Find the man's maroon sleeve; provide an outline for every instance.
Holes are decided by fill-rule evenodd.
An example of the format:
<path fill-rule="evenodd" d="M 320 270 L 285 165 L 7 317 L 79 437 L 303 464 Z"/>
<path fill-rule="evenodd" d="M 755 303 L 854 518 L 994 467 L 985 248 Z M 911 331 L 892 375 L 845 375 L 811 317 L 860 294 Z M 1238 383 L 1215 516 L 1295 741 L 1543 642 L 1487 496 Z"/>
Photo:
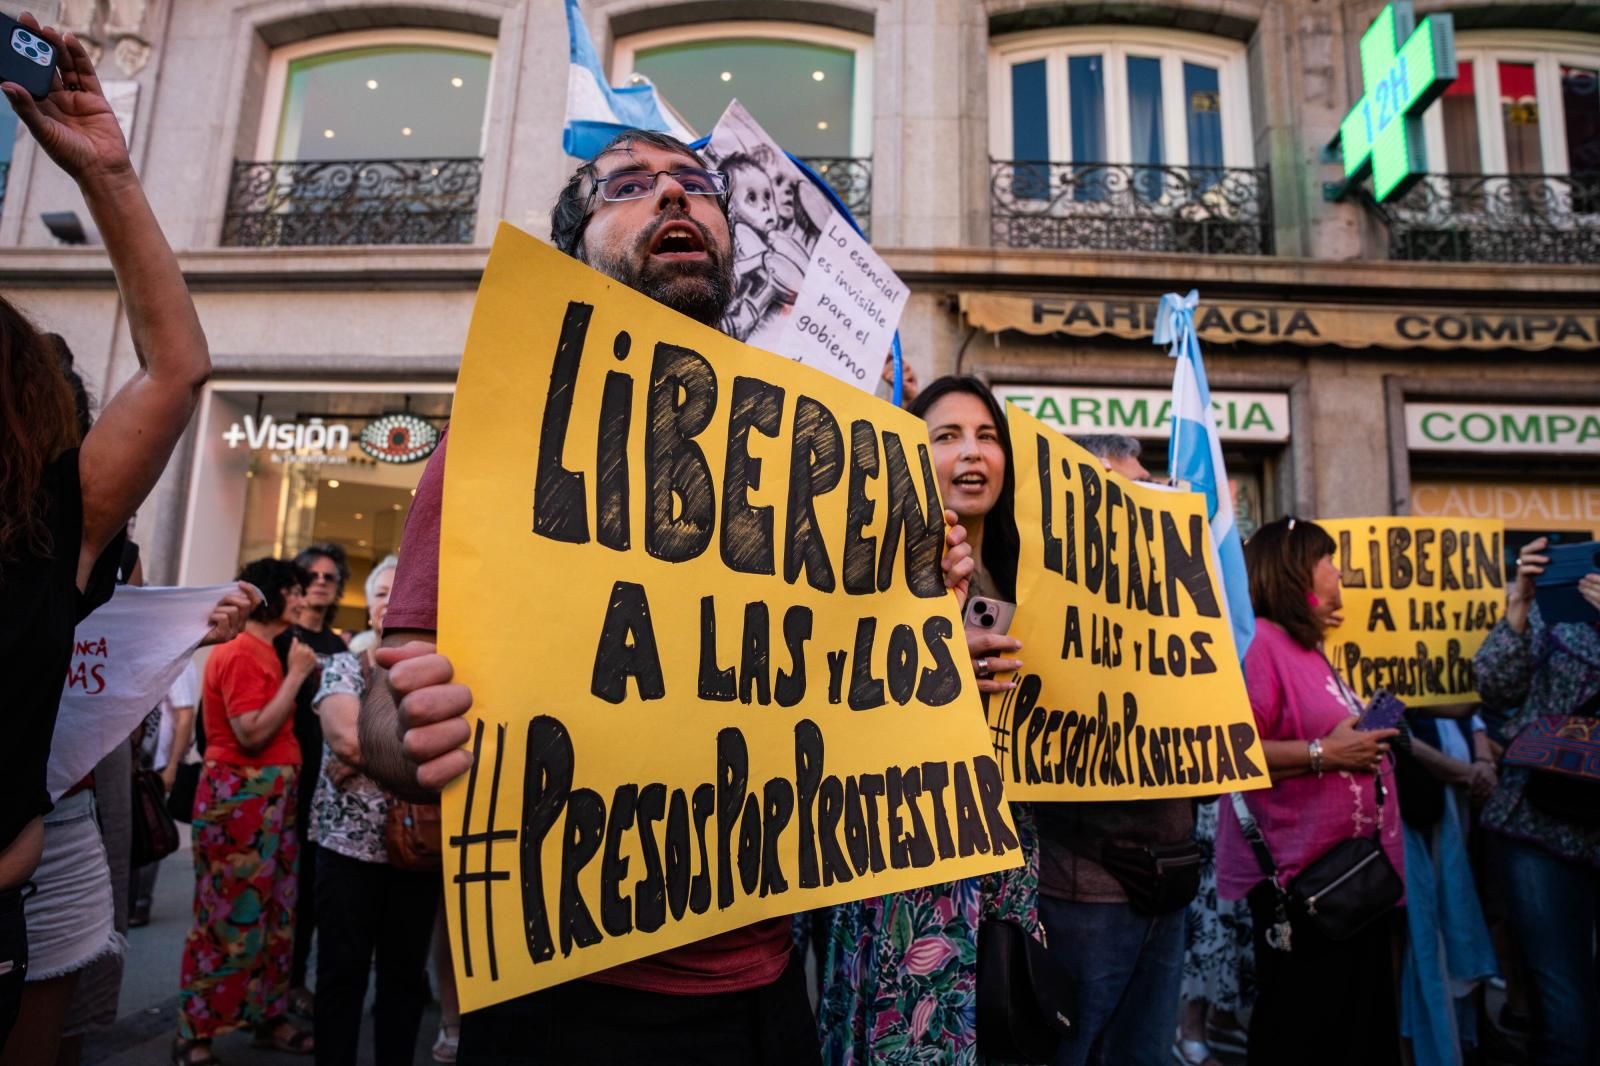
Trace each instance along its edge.
<path fill-rule="evenodd" d="M 416 629 L 433 631 L 437 629 L 438 563 L 442 506 L 442 487 L 448 439 L 448 426 L 436 450 L 428 461 L 418 484 L 402 537 L 398 565 L 383 623 L 386 630 Z"/>

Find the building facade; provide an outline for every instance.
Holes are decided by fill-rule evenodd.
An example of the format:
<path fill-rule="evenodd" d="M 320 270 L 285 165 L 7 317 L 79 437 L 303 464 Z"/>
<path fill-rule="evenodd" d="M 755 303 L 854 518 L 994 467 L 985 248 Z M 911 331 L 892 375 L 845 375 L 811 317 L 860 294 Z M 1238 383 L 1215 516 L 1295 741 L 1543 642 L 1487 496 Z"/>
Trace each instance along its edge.
<path fill-rule="evenodd" d="M 1127 431 L 1145 440 L 1153 469 L 1163 465 L 1170 362 L 1150 337 L 1160 294 L 1199 290 L 1199 325 L 1241 513 L 1248 522 L 1276 516 L 1418 513 L 1504 517 L 1513 531 L 1600 535 L 1600 2 L 1416 2 L 1417 13 L 1453 15 L 1459 77 L 1421 117 L 1430 174 L 1401 199 L 1380 205 L 1361 187 L 1341 188 L 1342 166 L 1326 147 L 1369 84 L 1359 40 L 1384 6 L 1374 0 L 1055 0 L 584 0 L 589 29 L 617 84 L 645 74 L 690 125 L 704 132 L 733 97 L 836 188 L 913 291 L 900 333 L 921 378 L 956 371 L 982 376 L 1013 402 L 1066 429 Z M 541 234 L 571 163 L 561 152 L 568 44 L 561 0 L 65 0 L 35 4 L 94 45 L 150 196 L 187 273 L 210 341 L 216 371 L 193 427 L 137 525 L 153 581 L 225 580 L 243 559 L 337 538 L 363 568 L 396 545 L 420 465 L 444 423 L 477 281 L 501 219 Z M 42 324 L 66 336 L 93 390 L 104 395 L 136 367 L 110 270 L 74 187 L 6 126 L 0 286 Z M 75 211 L 88 243 L 63 244 L 43 217 Z"/>

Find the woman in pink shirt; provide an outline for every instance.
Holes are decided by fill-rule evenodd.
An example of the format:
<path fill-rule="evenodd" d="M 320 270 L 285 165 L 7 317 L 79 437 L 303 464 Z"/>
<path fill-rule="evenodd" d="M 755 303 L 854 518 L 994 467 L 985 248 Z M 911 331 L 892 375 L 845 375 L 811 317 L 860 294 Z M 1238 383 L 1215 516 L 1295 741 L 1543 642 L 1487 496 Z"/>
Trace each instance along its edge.
<path fill-rule="evenodd" d="M 1285 885 L 1340 841 L 1377 834 L 1392 865 L 1404 876 L 1401 823 L 1386 742 L 1397 730 L 1356 731 L 1361 702 L 1337 677 L 1322 652 L 1322 637 L 1342 609 L 1339 570 L 1333 565 L 1334 541 L 1321 526 L 1289 517 L 1261 527 L 1244 546 L 1257 628 L 1243 663 L 1247 687 L 1274 787 L 1244 794 Z M 1379 1066 L 1400 1063 L 1388 922 L 1378 922 L 1345 941 L 1332 941 L 1298 920 L 1293 923 L 1290 951 L 1270 947 L 1265 938 L 1275 919 L 1275 891 L 1245 840 L 1231 804 L 1219 804 L 1218 893 L 1226 899 L 1248 898 L 1253 916 L 1260 997 L 1249 1025 L 1250 1066 L 1282 1063 Z M 1380 803 L 1379 779 L 1387 792 Z"/>

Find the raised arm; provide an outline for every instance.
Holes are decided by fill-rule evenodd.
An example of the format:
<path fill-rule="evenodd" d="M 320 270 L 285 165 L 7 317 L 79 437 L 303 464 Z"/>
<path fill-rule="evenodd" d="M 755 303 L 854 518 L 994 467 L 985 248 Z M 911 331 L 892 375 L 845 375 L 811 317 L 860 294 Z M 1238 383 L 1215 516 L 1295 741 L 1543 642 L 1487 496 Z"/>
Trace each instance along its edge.
<path fill-rule="evenodd" d="M 228 717 L 228 721 L 241 747 L 247 752 L 253 754 L 262 750 L 268 745 L 292 716 L 296 706 L 296 694 L 318 664 L 315 653 L 296 639 L 291 643 L 284 678 L 277 690 L 266 705 L 257 709 Z"/>
<path fill-rule="evenodd" d="M 210 369 L 207 344 L 182 274 L 133 170 L 123 136 L 84 46 L 72 35 L 39 26 L 29 14 L 20 21 L 50 42 L 58 54 L 59 71 L 47 99 L 36 101 L 15 82 L 3 85 L 5 95 L 42 150 L 76 181 L 103 240 L 116 277 L 140 369 L 111 399 L 82 445 L 79 459 L 84 521 L 78 579 L 84 584 L 95 560 L 127 522 L 155 484 L 188 423 Z"/>

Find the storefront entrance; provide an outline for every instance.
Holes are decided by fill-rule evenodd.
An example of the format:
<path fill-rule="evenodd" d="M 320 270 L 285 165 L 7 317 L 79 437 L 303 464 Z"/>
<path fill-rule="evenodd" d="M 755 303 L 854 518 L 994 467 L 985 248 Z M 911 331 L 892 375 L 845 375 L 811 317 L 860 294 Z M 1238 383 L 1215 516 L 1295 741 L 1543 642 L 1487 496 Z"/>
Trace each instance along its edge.
<path fill-rule="evenodd" d="M 312 543 L 335 542 L 345 549 L 352 569 L 334 624 L 349 631 L 367 628 L 364 581 L 374 563 L 398 549 L 416 484 L 448 418 L 452 396 L 449 385 L 253 383 L 218 383 L 209 387 L 202 408 L 190 492 L 180 580 L 185 584 L 226 581 L 247 561 L 265 556 L 290 557 Z"/>

